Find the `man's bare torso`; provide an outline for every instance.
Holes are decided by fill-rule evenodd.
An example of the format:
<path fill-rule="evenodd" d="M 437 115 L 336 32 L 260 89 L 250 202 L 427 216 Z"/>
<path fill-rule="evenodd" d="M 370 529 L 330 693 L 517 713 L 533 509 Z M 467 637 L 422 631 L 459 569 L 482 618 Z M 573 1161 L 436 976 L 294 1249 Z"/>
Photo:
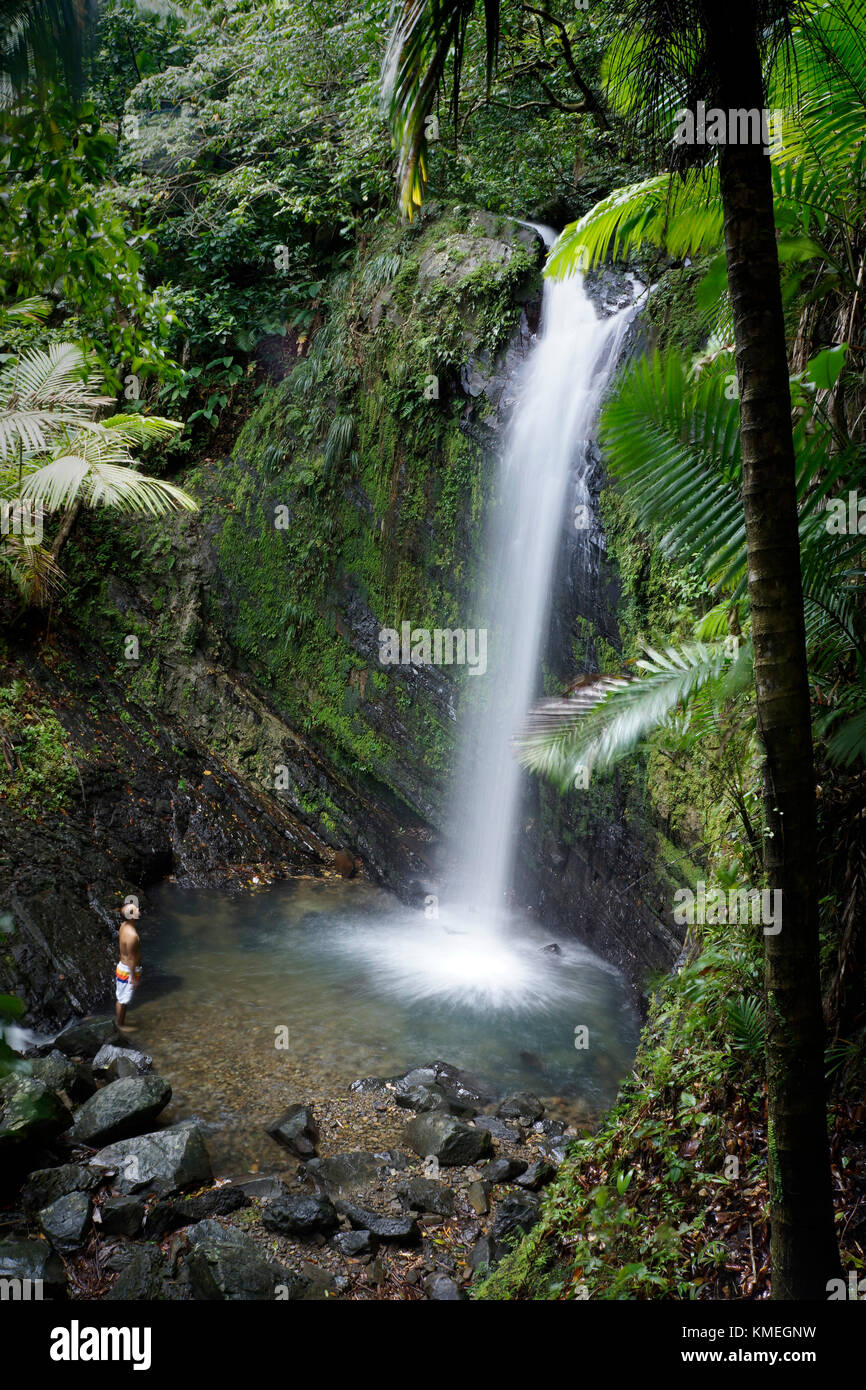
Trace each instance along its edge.
<path fill-rule="evenodd" d="M 131 922 L 123 921 L 119 929 L 119 952 L 120 960 L 132 970 L 141 963 L 141 947 L 139 935 L 135 927 Z"/>

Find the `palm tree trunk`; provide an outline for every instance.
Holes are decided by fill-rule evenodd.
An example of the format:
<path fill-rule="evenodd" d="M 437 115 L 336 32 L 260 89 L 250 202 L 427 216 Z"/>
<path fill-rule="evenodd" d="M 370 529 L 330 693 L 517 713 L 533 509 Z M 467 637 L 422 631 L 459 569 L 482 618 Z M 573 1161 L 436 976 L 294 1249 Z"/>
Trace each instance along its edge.
<path fill-rule="evenodd" d="M 764 861 L 769 887 L 782 891 L 782 931 L 765 936 L 765 980 L 767 999 L 768 1155 L 771 1195 L 771 1261 L 774 1299 L 827 1299 L 827 1280 L 839 1275 L 827 1138 L 816 880 L 816 809 L 787 352 L 774 224 L 770 162 L 760 144 L 730 144 L 719 150 L 727 264 L 734 323 L 739 392 L 749 590 L 754 642 L 758 731 L 763 746 L 766 831 Z M 717 87 L 713 101 L 724 110 L 763 108 L 764 93 L 753 3 L 737 0 L 721 8 L 711 0 L 702 8 L 711 41 Z"/>

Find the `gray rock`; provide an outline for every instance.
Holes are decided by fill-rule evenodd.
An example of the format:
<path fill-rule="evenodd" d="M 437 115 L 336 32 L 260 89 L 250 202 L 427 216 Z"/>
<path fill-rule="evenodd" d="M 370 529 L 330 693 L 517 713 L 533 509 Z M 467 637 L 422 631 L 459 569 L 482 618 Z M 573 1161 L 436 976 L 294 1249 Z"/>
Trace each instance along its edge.
<path fill-rule="evenodd" d="M 41 1229 L 53 1247 L 60 1253 L 68 1253 L 79 1247 L 83 1242 L 90 1226 L 91 1198 L 86 1192 L 74 1191 L 57 1199 L 39 1212 L 38 1219 Z"/>
<path fill-rule="evenodd" d="M 512 1182 L 527 1170 L 528 1165 L 526 1161 L 520 1159 L 504 1157 L 494 1159 L 482 1165 L 480 1170 L 483 1180 L 492 1183 L 501 1183 Z"/>
<path fill-rule="evenodd" d="M 238 1177 L 232 1180 L 232 1187 L 242 1191 L 253 1201 L 264 1202 L 269 1201 L 279 1196 L 286 1195 L 288 1191 L 283 1181 L 277 1176 Z"/>
<path fill-rule="evenodd" d="M 133 1248 L 117 1280 L 105 1297 L 109 1301 L 140 1302 L 162 1301 L 171 1296 L 168 1289 L 167 1279 L 169 1267 L 159 1248 L 151 1243 Z"/>
<path fill-rule="evenodd" d="M 482 1181 L 474 1181 L 468 1186 L 467 1199 L 474 1212 L 479 1216 L 486 1215 L 489 1211 L 489 1183 Z"/>
<path fill-rule="evenodd" d="M 476 1116 L 475 1124 L 478 1129 L 487 1131 L 490 1135 L 499 1140 L 512 1144 L 521 1142 L 521 1135 L 505 1122 L 497 1117 L 485 1115 Z"/>
<path fill-rule="evenodd" d="M 461 1301 L 467 1297 L 454 1280 L 442 1273 L 433 1273 L 424 1280 L 423 1289 L 428 1299 L 435 1301 Z"/>
<path fill-rule="evenodd" d="M 309 1285 L 307 1280 L 266 1259 L 252 1238 L 245 1233 L 220 1227 L 215 1221 L 206 1220 L 194 1227 L 189 1239 L 193 1248 L 184 1262 L 191 1294 L 195 1300 L 236 1301 L 270 1301 L 276 1299 L 302 1299 Z"/>
<path fill-rule="evenodd" d="M 111 1044 L 106 1044 L 99 1049 L 91 1064 L 93 1073 L 96 1078 L 103 1081 L 120 1079 L 143 1074 L 152 1069 L 152 1057 L 135 1049 L 118 1047 Z"/>
<path fill-rule="evenodd" d="M 266 1127 L 266 1131 L 273 1139 L 300 1159 L 306 1159 L 315 1157 L 319 1134 L 312 1110 L 308 1106 L 297 1104 L 289 1107 L 283 1115 Z"/>
<path fill-rule="evenodd" d="M 46 1057 L 30 1059 L 28 1063 L 30 1076 L 54 1092 L 66 1092 L 71 1097 L 71 1090 L 77 1082 L 77 1065 L 57 1049 L 53 1049 Z"/>
<path fill-rule="evenodd" d="M 468 1165 L 493 1154 L 493 1147 L 488 1129 L 468 1125 L 452 1116 L 438 1111 L 427 1114 L 416 1115 L 406 1128 L 405 1139 L 410 1148 L 421 1157 L 435 1156 L 442 1166 Z"/>
<path fill-rule="evenodd" d="M 61 1031 L 55 1040 L 55 1045 L 65 1056 L 80 1056 L 94 1058 L 105 1043 L 123 1047 L 124 1037 L 117 1029 L 114 1020 L 108 1017 L 91 1017 L 74 1021 Z"/>
<path fill-rule="evenodd" d="M 557 1170 L 553 1164 L 542 1158 L 530 1164 L 525 1174 L 515 1179 L 518 1185 L 530 1191 L 537 1191 L 549 1183 L 555 1178 Z"/>
<path fill-rule="evenodd" d="M 75 1191 L 88 1191 L 98 1186 L 102 1179 L 102 1175 L 96 1172 L 88 1165 L 72 1163 L 34 1171 L 29 1176 L 21 1192 L 21 1202 L 25 1210 L 38 1210 L 48 1206 L 58 1198 Z"/>
<path fill-rule="evenodd" d="M 29 1290 L 31 1298 L 56 1298 L 66 1292 L 66 1275 L 62 1261 L 56 1252 L 45 1240 L 36 1240 L 0 1241 L 0 1279 L 12 1279 L 23 1281 L 22 1296 Z"/>
<path fill-rule="evenodd" d="M 12 1073 L 0 1079 L 0 1152 L 19 1146 L 49 1143 L 68 1128 L 72 1121 L 71 1113 L 51 1087 L 35 1077 L 29 1077 L 21 1073 Z"/>
<path fill-rule="evenodd" d="M 117 1235 L 131 1238 L 137 1235 L 141 1230 L 145 1214 L 145 1205 L 133 1196 L 106 1197 L 99 1210 L 99 1230 L 104 1236 Z"/>
<path fill-rule="evenodd" d="M 358 1258 L 374 1255 L 378 1246 L 378 1238 L 369 1230 L 360 1229 L 347 1232 L 339 1232 L 331 1239 L 331 1246 L 340 1254 L 349 1258 Z"/>
<path fill-rule="evenodd" d="M 72 1136 L 77 1142 L 96 1147 L 146 1131 L 171 1099 L 171 1086 L 157 1075 L 146 1075 L 120 1079 L 99 1090 L 75 1112 L 75 1122 Z"/>
<path fill-rule="evenodd" d="M 537 1097 L 529 1093 L 519 1093 L 505 1099 L 499 1106 L 496 1113 L 502 1119 L 518 1120 L 525 1125 L 529 1125 L 540 1119 L 544 1112 L 544 1107 Z"/>
<path fill-rule="evenodd" d="M 339 1222 L 337 1210 L 326 1195 L 287 1194 L 265 1204 L 262 1213 L 262 1220 L 266 1230 L 303 1239 L 311 1239 L 320 1235 L 329 1235 L 337 1229 Z"/>
<path fill-rule="evenodd" d="M 446 1185 L 438 1181 L 421 1177 L 414 1177 L 397 1188 L 397 1194 L 406 1210 L 429 1212 L 445 1217 L 454 1215 L 454 1194 Z"/>
<path fill-rule="evenodd" d="M 420 1238 L 420 1230 L 417 1222 L 414 1218 L 403 1216 L 391 1216 L 344 1202 L 338 1204 L 340 1212 L 347 1218 L 354 1229 L 368 1231 L 384 1242 L 400 1244 L 413 1244 Z"/>
<path fill-rule="evenodd" d="M 381 1173 L 385 1156 L 366 1151 L 355 1151 L 324 1158 L 314 1158 L 305 1163 L 299 1171 L 299 1176 L 312 1179 L 317 1185 L 332 1187 L 340 1191 L 363 1185 L 372 1181 Z"/>
<path fill-rule="evenodd" d="M 419 1112 L 425 1112 L 433 1110 L 439 1110 L 447 1108 L 447 1100 L 444 1092 L 435 1086 L 413 1085 L 406 1087 L 399 1087 L 395 1090 L 394 1097 L 399 1106 Z"/>
<path fill-rule="evenodd" d="M 527 1194 L 520 1193 L 506 1196 L 499 1208 L 494 1219 L 492 1234 L 497 1246 L 497 1253 L 504 1242 L 517 1233 L 527 1234 L 538 1221 L 539 1204 L 538 1199 Z"/>
<path fill-rule="evenodd" d="M 146 1215 L 145 1234 L 148 1239 L 160 1240 L 168 1233 L 212 1217 L 229 1215 L 249 1204 L 249 1196 L 240 1188 L 228 1184 L 195 1197 L 178 1200 L 165 1199 L 157 1202 Z"/>
<path fill-rule="evenodd" d="M 473 1246 L 468 1256 L 468 1264 L 474 1270 L 490 1266 L 495 1262 L 495 1249 L 494 1242 L 488 1234 L 479 1238 Z"/>
<path fill-rule="evenodd" d="M 167 1196 L 190 1187 L 209 1185 L 213 1182 L 213 1174 L 201 1131 L 194 1125 L 183 1124 L 115 1143 L 99 1151 L 90 1161 L 92 1167 L 114 1174 L 113 1185 L 119 1193 L 152 1192 Z"/>

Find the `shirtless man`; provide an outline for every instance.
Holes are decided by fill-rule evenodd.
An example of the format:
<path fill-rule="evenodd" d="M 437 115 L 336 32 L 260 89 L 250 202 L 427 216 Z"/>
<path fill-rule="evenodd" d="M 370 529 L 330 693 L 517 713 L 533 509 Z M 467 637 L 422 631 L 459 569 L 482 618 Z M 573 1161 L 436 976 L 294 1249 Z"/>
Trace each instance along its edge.
<path fill-rule="evenodd" d="M 127 1004 L 132 1000 L 134 991 L 140 982 L 141 974 L 141 946 L 139 934 L 134 924 L 140 920 L 140 910 L 135 902 L 127 902 L 121 910 L 121 922 L 119 930 L 119 961 L 116 968 L 116 1025 L 130 1032 L 132 1027 L 125 1025 Z"/>

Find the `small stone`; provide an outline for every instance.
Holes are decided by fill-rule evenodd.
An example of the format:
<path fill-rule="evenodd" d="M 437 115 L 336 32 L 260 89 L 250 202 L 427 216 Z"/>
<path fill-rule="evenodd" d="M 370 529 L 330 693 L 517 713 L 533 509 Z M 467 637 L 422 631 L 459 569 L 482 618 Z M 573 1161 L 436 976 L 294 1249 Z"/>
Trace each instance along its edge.
<path fill-rule="evenodd" d="M 413 1218 L 405 1216 L 391 1216 L 341 1201 L 339 1209 L 355 1230 L 369 1230 L 383 1242 L 406 1244 L 413 1244 L 421 1237 L 417 1221 Z"/>
<path fill-rule="evenodd" d="M 537 1097 L 529 1093 L 519 1093 L 505 1099 L 498 1108 L 496 1113 L 500 1118 L 518 1120 L 525 1125 L 530 1125 L 541 1118 L 544 1113 L 544 1107 Z"/>
<path fill-rule="evenodd" d="M 273 1139 L 300 1159 L 308 1159 L 316 1156 L 319 1131 L 311 1109 L 306 1105 L 296 1104 L 289 1107 L 281 1116 L 266 1127 L 266 1131 Z"/>
<path fill-rule="evenodd" d="M 489 1184 L 481 1181 L 475 1181 L 469 1185 L 467 1196 L 468 1201 L 476 1215 L 483 1216 L 489 1212 Z"/>
<path fill-rule="evenodd" d="M 349 1258 L 357 1258 L 374 1255 L 378 1245 L 378 1239 L 368 1230 L 359 1229 L 346 1232 L 339 1232 L 331 1238 L 331 1246 L 340 1254 Z"/>
<path fill-rule="evenodd" d="M 530 1191 L 538 1191 L 554 1179 L 557 1171 L 556 1167 L 544 1158 L 530 1164 L 525 1173 L 516 1179 L 518 1185 Z"/>
<path fill-rule="evenodd" d="M 466 1297 L 455 1281 L 446 1275 L 438 1273 L 433 1273 L 424 1282 L 423 1288 L 428 1299 L 435 1301 L 460 1301 Z"/>
<path fill-rule="evenodd" d="M 481 1174 L 484 1180 L 491 1183 L 504 1183 L 513 1181 L 526 1171 L 528 1166 L 525 1160 L 503 1157 L 494 1159 L 483 1165 L 481 1169 Z"/>

